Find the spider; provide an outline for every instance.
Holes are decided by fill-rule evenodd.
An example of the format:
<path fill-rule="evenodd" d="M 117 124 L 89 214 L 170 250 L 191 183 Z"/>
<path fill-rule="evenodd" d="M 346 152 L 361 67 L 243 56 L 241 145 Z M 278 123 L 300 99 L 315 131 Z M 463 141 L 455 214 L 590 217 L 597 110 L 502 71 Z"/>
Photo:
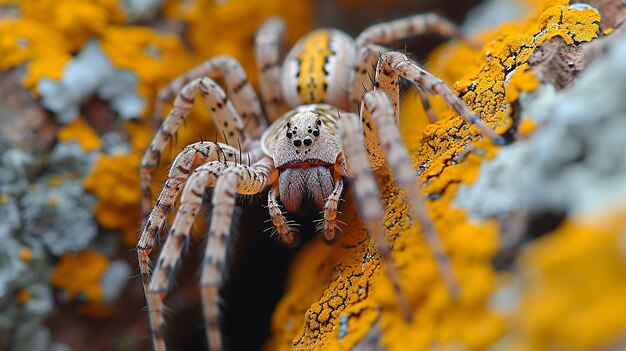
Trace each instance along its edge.
<path fill-rule="evenodd" d="M 397 127 L 399 104 L 399 77 L 415 84 L 431 121 L 437 120 L 428 103 L 427 93 L 439 95 L 467 122 L 476 125 L 483 135 L 498 144 L 503 139 L 474 115 L 445 83 L 421 68 L 403 54 L 381 46 L 401 38 L 431 32 L 448 37 L 464 39 L 453 24 L 435 14 L 420 14 L 371 26 L 353 39 L 339 30 L 319 29 L 302 38 L 286 56 L 281 67 L 280 46 L 283 40 L 284 24 L 280 19 L 270 19 L 258 31 L 255 40 L 255 55 L 260 74 L 261 103 L 240 64 L 232 57 L 216 56 L 174 80 L 158 93 L 155 115 L 160 116 L 161 106 L 178 92 L 171 111 L 160 127 L 144 156 L 141 165 L 142 204 L 145 211 L 150 208 L 152 172 L 157 165 L 162 151 L 187 117 L 199 92 L 211 112 L 216 126 L 223 131 L 225 143 L 203 141 L 188 145 L 175 157 L 160 195 L 145 221 L 137 248 L 140 270 L 148 306 L 154 350 L 165 351 L 163 301 L 171 283 L 174 269 L 189 238 L 190 229 L 203 204 L 204 189 L 213 188 L 211 218 L 200 283 L 203 311 L 207 336 L 211 350 L 222 350 L 218 303 L 236 194 L 252 195 L 267 191 L 267 205 L 273 226 L 284 245 L 293 246 L 298 243 L 298 233 L 281 208 L 291 213 L 298 213 L 307 209 L 323 213 L 318 228 L 324 240 L 332 242 L 338 234 L 337 208 L 343 192 L 345 178 L 352 178 L 358 213 L 375 243 L 388 276 L 394 287 L 399 305 L 407 320 L 411 320 L 411 308 L 401 289 L 396 270 L 391 261 L 391 248 L 385 237 L 381 200 L 373 172 L 386 162 L 403 190 L 432 250 L 444 281 L 453 296 L 459 288 L 422 199 L 418 179 Z M 150 257 L 156 237 L 180 193 L 180 205 L 152 274 Z M 219 78 L 226 87 L 227 94 L 214 80 Z"/>

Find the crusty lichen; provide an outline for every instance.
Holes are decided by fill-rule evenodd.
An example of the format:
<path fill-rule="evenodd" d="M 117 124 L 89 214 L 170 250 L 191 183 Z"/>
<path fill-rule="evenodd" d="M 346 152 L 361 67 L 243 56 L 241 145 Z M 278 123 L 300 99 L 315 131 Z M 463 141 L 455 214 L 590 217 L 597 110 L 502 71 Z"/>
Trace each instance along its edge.
<path fill-rule="evenodd" d="M 481 163 L 497 154 L 500 148 L 480 139 L 474 127 L 469 127 L 438 98 L 433 98 L 433 107 L 441 120 L 429 125 L 415 98 L 409 98 L 405 99 L 401 125 L 404 140 L 414 157 L 413 164 L 419 171 L 429 208 L 463 291 L 457 300 L 451 299 L 441 280 L 430 251 L 421 236 L 419 226 L 410 214 L 400 190 L 392 181 L 386 169 L 379 173 L 379 182 L 384 199 L 387 236 L 393 244 L 393 259 L 400 272 L 402 287 L 413 309 L 413 323 L 407 324 L 399 311 L 392 288 L 383 270 L 372 242 L 362 228 L 352 206 L 346 206 L 343 221 L 351 224 L 338 242 L 329 247 L 317 240 L 303 248 L 292 268 L 287 291 L 274 313 L 272 324 L 273 335 L 265 348 L 269 350 L 309 349 L 348 350 L 375 329 L 382 333 L 378 344 L 389 350 L 406 350 L 427 349 L 434 344 L 444 348 L 459 345 L 468 349 L 483 349 L 492 344 L 505 334 L 507 326 L 505 317 L 489 308 L 489 299 L 501 279 L 492 267 L 491 260 L 499 248 L 499 231 L 495 222 L 472 223 L 466 211 L 454 207 L 453 202 L 459 185 L 472 183 L 478 176 Z M 594 10 L 569 9 L 566 1 L 551 1 L 546 3 L 541 15 L 532 17 L 526 22 L 502 25 L 481 35 L 483 49 L 477 50 L 464 44 L 447 45 L 436 49 L 428 68 L 453 85 L 465 102 L 487 122 L 502 133 L 511 126 L 509 103 L 517 99 L 520 91 L 534 90 L 540 83 L 525 65 L 531 54 L 540 42 L 554 36 L 566 36 L 569 42 L 589 40 L 597 35 L 599 16 Z"/>

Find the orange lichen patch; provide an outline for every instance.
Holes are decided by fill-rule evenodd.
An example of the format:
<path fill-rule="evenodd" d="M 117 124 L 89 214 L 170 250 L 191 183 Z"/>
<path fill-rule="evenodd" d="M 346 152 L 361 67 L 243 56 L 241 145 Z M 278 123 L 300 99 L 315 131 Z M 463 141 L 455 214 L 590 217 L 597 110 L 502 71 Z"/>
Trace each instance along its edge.
<path fill-rule="evenodd" d="M 441 348 L 484 349 L 496 342 L 506 333 L 506 319 L 489 308 L 488 300 L 500 281 L 490 262 L 499 247 L 498 227 L 494 222 L 472 223 L 465 211 L 454 207 L 453 202 L 460 184 L 469 185 L 478 177 L 481 163 L 496 155 L 501 148 L 481 139 L 477 130 L 463 122 L 440 98 L 432 98 L 432 106 L 441 121 L 429 125 L 417 98 L 409 94 L 402 104 L 401 131 L 428 198 L 427 204 L 462 290 L 457 301 L 450 297 L 442 281 L 429 248 L 425 243 L 416 219 L 411 215 L 401 191 L 391 180 L 388 170 L 379 171 L 379 186 L 384 197 L 386 234 L 393 246 L 393 259 L 413 311 L 413 321 L 410 325 L 404 321 L 391 285 L 384 271 L 372 242 L 362 228 L 351 201 L 347 201 L 342 220 L 350 224 L 337 243 L 329 247 L 317 241 L 303 248 L 292 269 L 286 294 L 277 306 L 272 321 L 273 336 L 266 345 L 267 350 L 350 349 L 375 329 L 381 330 L 380 346 L 388 350 L 411 350 L 428 349 L 436 345 Z M 524 69 L 528 59 L 538 44 L 536 38 L 548 35 L 569 35 L 572 41 L 582 40 L 593 35 L 598 18 L 596 13 L 568 9 L 564 1 L 551 1 L 545 4 L 546 12 L 563 14 L 563 18 L 575 18 L 581 26 L 566 25 L 547 16 L 534 17 L 527 23 L 504 25 L 480 36 L 485 45 L 480 51 L 463 44 L 446 45 L 436 50 L 431 57 L 429 69 L 454 87 L 473 111 L 480 114 L 481 118 L 501 133 L 512 125 L 509 102 L 515 101 L 520 92 L 535 89 L 539 83 Z M 506 88 L 507 78 L 517 68 L 519 76 L 512 78 L 513 87 Z M 347 193 L 345 197 L 350 200 L 353 194 Z"/>
<path fill-rule="evenodd" d="M 515 336 L 515 350 L 561 349 L 582 350 L 611 349 L 611 345 L 622 345 L 626 340 L 626 299 L 626 279 L 626 225 L 626 212 L 622 208 L 592 219 L 568 220 L 552 233 L 531 244 L 523 253 L 520 262 L 521 275 L 525 278 L 522 282 L 521 304 L 512 316 L 511 322 L 518 332 Z"/>
<path fill-rule="evenodd" d="M 520 122 L 520 124 L 518 130 L 520 136 L 525 137 L 526 137 L 532 134 L 537 128 L 538 127 L 534 120 L 530 119 L 525 119 Z"/>
<path fill-rule="evenodd" d="M 68 253 L 63 255 L 59 263 L 53 271 L 50 277 L 50 282 L 53 287 L 64 290 L 70 300 L 75 300 L 80 296 L 85 298 L 88 301 L 100 301 L 102 297 L 103 292 L 100 280 L 109 265 L 109 260 L 101 254 L 91 249 L 87 249 L 76 253 Z"/>
<path fill-rule="evenodd" d="M 505 89 L 506 91 L 505 96 L 505 100 L 507 103 L 511 103 L 517 100 L 521 91 L 533 91 L 538 87 L 540 83 L 536 76 L 534 72 L 528 68 L 528 64 L 523 64 L 518 67 L 512 74 Z"/>
<path fill-rule="evenodd" d="M 140 156 L 134 152 L 129 154 L 100 155 L 97 160 L 90 175 L 86 177 L 83 184 L 85 189 L 95 194 L 98 199 L 94 209 L 95 217 L 104 228 L 122 230 L 124 242 L 131 245 L 136 244 L 137 233 L 142 216 L 139 208 L 140 194 L 137 190 L 139 182 L 139 172 Z"/>
<path fill-rule="evenodd" d="M 60 79 L 64 66 L 71 58 L 68 45 L 62 35 L 43 23 L 34 20 L 24 19 L 4 19 L 0 24 L 0 61 L 0 70 L 4 71 L 28 62 L 26 73 L 22 79 L 22 83 L 25 87 L 34 88 L 39 78 L 43 76 L 53 79 Z"/>
<path fill-rule="evenodd" d="M 193 65 L 194 61 L 180 38 L 172 34 L 162 34 L 148 27 L 134 26 L 112 26 L 107 29 L 103 35 L 101 45 L 103 50 L 114 66 L 132 71 L 139 77 L 138 91 L 146 100 L 155 95 L 160 88 L 166 85 L 169 81 L 182 72 Z"/>
<path fill-rule="evenodd" d="M 101 149 L 102 145 L 102 141 L 97 133 L 83 118 L 79 117 L 69 124 L 59 129 L 57 136 L 59 140 L 64 142 L 75 141 L 80 145 L 83 150 L 88 152 Z"/>
<path fill-rule="evenodd" d="M 290 0 L 262 1 L 237 0 L 224 2 L 209 0 L 197 0 L 192 2 L 180 0 L 171 0 L 166 3 L 164 12 L 165 16 L 172 20 L 183 21 L 187 24 L 187 34 L 189 42 L 197 53 L 197 59 L 202 60 L 218 54 L 230 55 L 239 60 L 248 71 L 251 83 L 256 84 L 258 74 L 252 74 L 255 65 L 253 55 L 253 37 L 260 25 L 272 16 L 278 16 L 284 19 L 287 25 L 286 37 L 288 43 L 293 43 L 310 29 L 313 17 L 312 1 L 300 1 L 296 7 Z"/>
<path fill-rule="evenodd" d="M 27 248 L 22 248 L 20 251 L 20 259 L 25 262 L 30 262 L 33 258 L 33 253 L 31 249 Z"/>
<path fill-rule="evenodd" d="M 30 290 L 25 288 L 24 288 L 20 290 L 16 296 L 16 301 L 20 304 L 25 304 L 32 299 L 32 294 Z"/>
<path fill-rule="evenodd" d="M 118 1 L 112 0 L 85 1 L 79 0 L 28 0 L 12 4 L 19 8 L 20 17 L 5 19 L 0 24 L 0 50 L 3 54 L 0 58 L 0 70 L 6 70 L 24 63 L 28 63 L 22 82 L 24 86 L 35 90 L 37 82 L 43 77 L 55 80 L 61 79 L 64 66 L 71 58 L 74 53 L 79 50 L 88 39 L 99 36 L 106 27 L 113 23 L 121 23 L 125 18 Z"/>

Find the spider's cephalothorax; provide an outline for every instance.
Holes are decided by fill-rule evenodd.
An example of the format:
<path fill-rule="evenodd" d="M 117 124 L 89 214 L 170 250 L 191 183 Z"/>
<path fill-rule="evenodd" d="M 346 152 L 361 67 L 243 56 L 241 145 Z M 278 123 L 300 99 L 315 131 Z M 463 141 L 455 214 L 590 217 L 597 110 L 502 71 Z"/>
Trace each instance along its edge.
<path fill-rule="evenodd" d="M 422 199 L 418 180 L 397 126 L 399 104 L 398 82 L 401 77 L 415 84 L 431 121 L 436 119 L 429 107 L 427 93 L 438 94 L 469 123 L 475 124 L 484 136 L 499 144 L 503 140 L 472 113 L 445 83 L 422 69 L 404 55 L 381 46 L 403 37 L 428 32 L 436 32 L 449 37 L 461 37 L 454 25 L 435 15 L 426 13 L 369 27 L 354 40 L 342 32 L 329 29 L 318 30 L 301 39 L 288 54 L 282 66 L 279 47 L 284 29 L 281 20 L 271 20 L 261 27 L 255 41 L 255 53 L 260 73 L 260 89 L 263 107 L 239 63 L 230 57 L 222 56 L 213 58 L 173 81 L 159 93 L 155 114 L 160 117 L 162 103 L 177 94 L 172 110 L 160 127 L 142 161 L 141 174 L 144 210 L 150 209 L 152 173 L 163 150 L 191 110 L 196 96 L 201 95 L 211 112 L 217 128 L 222 130 L 226 139 L 237 142 L 238 147 L 216 142 L 199 142 L 186 146 L 174 159 L 162 190 L 145 222 L 137 248 L 140 269 L 146 295 L 155 350 L 165 351 L 164 332 L 163 299 L 170 285 L 172 272 L 178 261 L 194 220 L 201 209 L 206 187 L 214 188 L 212 199 L 213 207 L 200 285 L 207 336 L 212 350 L 222 350 L 218 303 L 226 254 L 226 247 L 237 194 L 258 194 L 267 189 L 267 205 L 272 224 L 283 243 L 290 245 L 297 243 L 297 234 L 285 217 L 282 207 L 293 214 L 308 210 L 324 213 L 318 229 L 329 243 L 336 237 L 337 207 L 343 191 L 345 177 L 351 177 L 358 211 L 366 230 L 372 235 L 389 278 L 395 289 L 399 306 L 407 320 L 411 320 L 412 311 L 402 291 L 391 258 L 391 249 L 385 238 L 380 197 L 373 171 L 387 163 L 408 201 L 434 254 L 444 282 L 453 296 L 459 290 Z M 149 256 L 157 235 L 180 194 L 180 205 L 152 274 Z M 226 92 L 213 79 L 224 81 Z"/>
<path fill-rule="evenodd" d="M 274 166 L 279 173 L 278 180 L 278 195 L 288 212 L 295 213 L 300 213 L 307 210 L 318 212 L 323 210 L 326 199 L 330 196 L 337 181 L 344 176 L 341 169 L 334 169 L 338 157 L 342 151 L 342 146 L 332 118 L 329 114 L 330 105 L 307 105 L 284 115 L 279 122 L 272 125 L 280 128 L 272 128 L 265 134 L 261 142 L 265 153 L 272 156 L 274 162 Z M 332 123 L 332 129 L 325 124 Z"/>

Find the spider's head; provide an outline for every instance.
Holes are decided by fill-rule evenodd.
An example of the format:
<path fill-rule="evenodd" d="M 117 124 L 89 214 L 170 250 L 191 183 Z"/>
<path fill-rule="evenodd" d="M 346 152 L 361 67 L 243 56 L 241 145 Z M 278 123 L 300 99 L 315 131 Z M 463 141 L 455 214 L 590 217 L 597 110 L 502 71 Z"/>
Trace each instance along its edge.
<path fill-rule="evenodd" d="M 313 110 L 296 110 L 286 121 L 282 127 L 277 132 L 277 142 L 274 147 L 273 154 L 274 162 L 276 168 L 287 167 L 299 167 L 311 165 L 330 165 L 334 164 L 338 155 L 341 151 L 342 147 L 335 129 L 326 125 L 323 121 L 327 120 L 320 114 L 324 112 Z"/>

